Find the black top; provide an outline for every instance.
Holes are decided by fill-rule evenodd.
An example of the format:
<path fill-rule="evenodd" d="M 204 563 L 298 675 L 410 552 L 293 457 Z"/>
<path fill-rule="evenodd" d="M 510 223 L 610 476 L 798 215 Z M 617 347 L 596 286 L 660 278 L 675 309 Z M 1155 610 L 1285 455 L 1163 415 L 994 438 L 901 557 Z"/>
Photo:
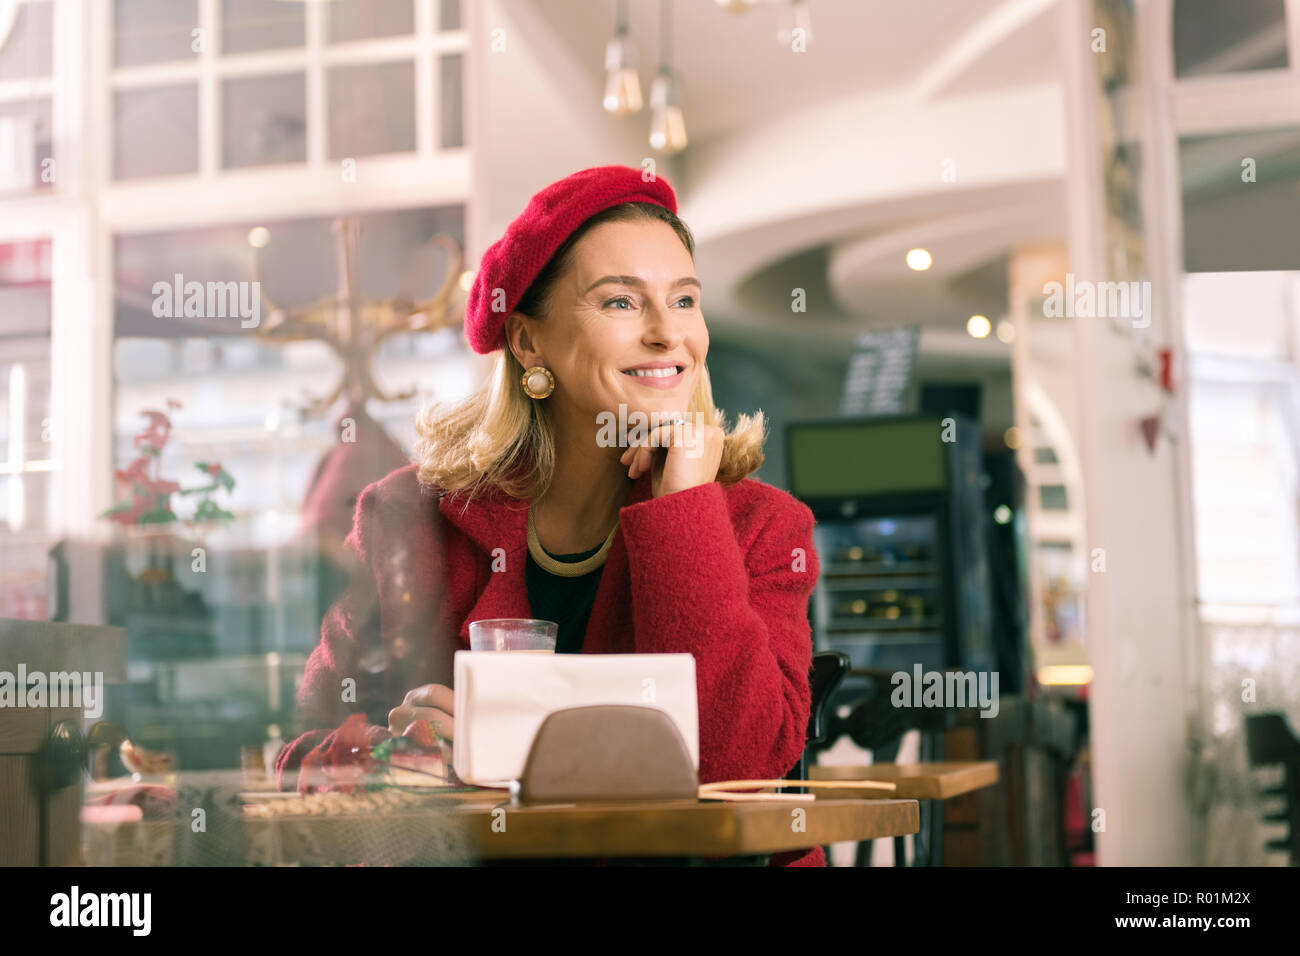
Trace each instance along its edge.
<path fill-rule="evenodd" d="M 567 577 L 550 573 L 538 565 L 529 552 L 526 567 L 526 584 L 532 618 L 553 621 L 558 624 L 556 653 L 581 653 L 589 618 L 605 564 L 581 576 Z M 559 562 L 576 563 L 590 557 L 600 550 L 603 544 L 587 551 L 571 554 L 545 553 Z"/>

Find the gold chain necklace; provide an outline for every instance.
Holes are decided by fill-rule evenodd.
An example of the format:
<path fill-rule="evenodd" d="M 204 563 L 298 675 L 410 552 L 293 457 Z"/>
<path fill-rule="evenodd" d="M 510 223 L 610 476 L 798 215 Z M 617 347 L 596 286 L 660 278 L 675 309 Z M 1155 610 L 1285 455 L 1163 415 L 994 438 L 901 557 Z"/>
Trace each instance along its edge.
<path fill-rule="evenodd" d="M 527 539 L 529 552 L 535 562 L 543 569 L 550 573 L 565 577 L 576 577 L 589 573 L 604 564 L 618 529 L 618 518 L 599 550 L 594 554 L 578 562 L 564 562 L 556 560 L 545 551 L 536 532 L 533 509 L 530 504 L 528 518 Z"/>

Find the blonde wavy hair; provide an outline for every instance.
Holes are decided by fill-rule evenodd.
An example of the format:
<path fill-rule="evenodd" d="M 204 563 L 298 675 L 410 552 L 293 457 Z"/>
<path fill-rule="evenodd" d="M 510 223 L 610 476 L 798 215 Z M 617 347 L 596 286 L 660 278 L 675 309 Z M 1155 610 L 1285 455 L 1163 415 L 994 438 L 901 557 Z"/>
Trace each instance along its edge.
<path fill-rule="evenodd" d="M 470 397 L 453 404 L 433 403 L 417 415 L 415 453 L 420 483 L 451 493 L 463 493 L 468 500 L 494 489 L 516 499 L 531 499 L 545 494 L 553 478 L 557 451 L 548 401 L 528 398 L 520 385 L 525 370 L 506 343 L 504 330 L 501 348 L 495 355 L 490 376 Z M 763 461 L 767 422 L 761 410 L 752 415 L 738 414 L 735 426 L 727 429 L 724 413 L 715 406 L 707 364 L 703 365 L 687 410 L 691 418 L 724 429 L 724 445 L 716 480 L 724 484 L 736 483 L 756 470 Z M 521 299 L 517 310 L 529 316 L 546 316 L 552 283 L 569 267 L 572 248 L 586 231 L 603 222 L 655 219 L 669 223 L 694 258 L 694 242 L 688 227 L 668 209 L 651 203 L 627 203 L 607 209 L 585 221 L 554 254 Z"/>

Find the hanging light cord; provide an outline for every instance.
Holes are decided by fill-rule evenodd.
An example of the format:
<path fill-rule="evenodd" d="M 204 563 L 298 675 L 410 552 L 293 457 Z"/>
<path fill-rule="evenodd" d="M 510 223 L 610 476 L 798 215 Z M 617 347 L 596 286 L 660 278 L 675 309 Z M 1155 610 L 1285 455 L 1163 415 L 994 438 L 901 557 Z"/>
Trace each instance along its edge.
<path fill-rule="evenodd" d="M 672 0 L 661 0 L 661 72 L 671 72 L 671 6 Z"/>

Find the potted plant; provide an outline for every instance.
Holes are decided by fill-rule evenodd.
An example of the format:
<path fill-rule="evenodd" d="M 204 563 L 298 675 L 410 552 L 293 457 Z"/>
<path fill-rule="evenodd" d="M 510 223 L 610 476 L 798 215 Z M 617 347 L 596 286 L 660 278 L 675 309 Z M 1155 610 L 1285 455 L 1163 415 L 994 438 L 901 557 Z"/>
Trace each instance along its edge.
<path fill-rule="evenodd" d="M 146 410 L 141 413 L 147 423 L 132 441 L 138 456 L 124 468 L 114 471 L 118 482 L 128 487 L 130 495 L 103 513 L 102 517 L 125 528 L 128 552 L 135 550 L 136 564 L 144 567 L 130 575 L 134 586 L 127 605 L 157 609 L 182 609 L 192 602 L 175 581 L 173 527 L 180 519 L 172 506 L 172 495 L 199 496 L 192 518 L 186 523 L 195 530 L 234 519 L 234 514 L 217 504 L 215 496 L 219 491 L 231 492 L 235 484 L 233 477 L 217 462 L 195 462 L 195 467 L 203 476 L 202 483 L 187 488 L 161 475 L 161 456 L 173 432 L 170 411 L 182 407 L 180 402 L 169 398 L 166 403 L 168 411 Z"/>

